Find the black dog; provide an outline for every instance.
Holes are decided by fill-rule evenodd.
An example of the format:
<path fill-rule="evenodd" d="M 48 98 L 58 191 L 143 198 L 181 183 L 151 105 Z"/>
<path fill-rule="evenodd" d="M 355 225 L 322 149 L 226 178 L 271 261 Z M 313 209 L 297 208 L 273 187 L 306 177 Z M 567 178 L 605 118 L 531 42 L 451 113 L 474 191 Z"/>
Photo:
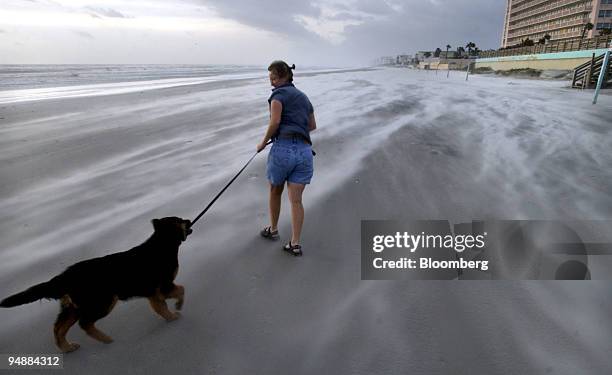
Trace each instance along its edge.
<path fill-rule="evenodd" d="M 75 264 L 47 282 L 36 285 L 22 292 L 9 297 L 0 302 L 0 307 L 12 307 L 32 302 L 43 298 L 52 299 L 60 299 L 61 309 L 54 326 L 55 342 L 62 352 L 70 352 L 78 349 L 80 345 L 66 341 L 66 335 L 71 326 L 78 321 L 82 329 L 91 337 L 105 343 L 109 343 L 113 340 L 94 326 L 95 322 L 109 314 L 118 300 L 125 300 L 132 297 L 147 297 L 154 311 L 168 321 L 172 321 L 180 317 L 179 313 L 169 311 L 165 299 L 176 299 L 175 309 L 181 310 L 184 299 L 184 287 L 173 283 L 178 271 L 178 248 L 191 232 L 190 221 L 175 217 L 152 219 L 154 234 L 142 244 L 127 251 L 87 260 Z"/>

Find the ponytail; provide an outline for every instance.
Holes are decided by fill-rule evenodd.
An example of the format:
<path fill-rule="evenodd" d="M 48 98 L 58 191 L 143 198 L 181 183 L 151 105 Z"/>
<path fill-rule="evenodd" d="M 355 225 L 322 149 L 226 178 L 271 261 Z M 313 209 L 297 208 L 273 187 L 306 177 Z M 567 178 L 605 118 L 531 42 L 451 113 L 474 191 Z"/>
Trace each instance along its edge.
<path fill-rule="evenodd" d="M 285 62 L 281 60 L 276 60 L 271 63 L 268 68 L 268 71 L 272 72 L 278 76 L 279 78 L 284 79 L 288 82 L 293 82 L 293 70 L 295 70 L 295 63 L 290 66 Z"/>

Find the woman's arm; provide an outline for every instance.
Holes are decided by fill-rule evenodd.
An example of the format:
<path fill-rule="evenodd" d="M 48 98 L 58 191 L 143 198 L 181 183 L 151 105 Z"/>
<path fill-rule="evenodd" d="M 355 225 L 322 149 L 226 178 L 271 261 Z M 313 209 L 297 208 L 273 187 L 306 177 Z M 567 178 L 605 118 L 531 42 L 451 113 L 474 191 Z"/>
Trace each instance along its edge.
<path fill-rule="evenodd" d="M 316 123 L 314 112 L 309 115 L 308 128 L 308 130 L 311 132 L 315 130 L 317 128 Z"/>
<path fill-rule="evenodd" d="M 278 130 L 281 119 L 282 107 L 282 103 L 277 100 L 272 100 L 270 107 L 270 116 L 269 125 L 262 141 L 257 147 L 258 152 L 262 150 L 266 147 L 266 143 L 271 139 Z"/>

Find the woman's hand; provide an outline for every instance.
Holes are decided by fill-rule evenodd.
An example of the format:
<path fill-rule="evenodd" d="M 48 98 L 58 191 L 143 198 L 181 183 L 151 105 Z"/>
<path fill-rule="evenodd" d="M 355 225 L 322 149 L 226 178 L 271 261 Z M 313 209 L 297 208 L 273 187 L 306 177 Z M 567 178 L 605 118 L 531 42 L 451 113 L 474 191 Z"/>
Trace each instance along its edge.
<path fill-rule="evenodd" d="M 315 131 L 317 127 L 316 124 L 316 120 L 314 115 L 314 111 L 313 113 L 310 113 L 308 121 L 308 128 L 309 132 Z"/>
<path fill-rule="evenodd" d="M 267 142 L 263 142 L 263 141 L 257 145 L 257 151 L 258 153 L 262 151 L 267 146 Z"/>

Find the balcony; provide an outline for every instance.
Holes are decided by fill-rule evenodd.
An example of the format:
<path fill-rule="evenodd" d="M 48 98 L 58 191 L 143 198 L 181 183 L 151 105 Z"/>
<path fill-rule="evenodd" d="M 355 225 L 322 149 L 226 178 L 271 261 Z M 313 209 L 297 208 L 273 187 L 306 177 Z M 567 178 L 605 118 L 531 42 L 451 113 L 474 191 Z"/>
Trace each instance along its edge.
<path fill-rule="evenodd" d="M 580 26 L 585 24 L 590 20 L 586 18 L 562 22 L 557 23 L 553 25 L 548 25 L 536 27 L 516 34 L 508 32 L 508 38 L 519 38 L 525 36 L 542 32 L 548 32 L 569 27 L 576 26 Z"/>
<path fill-rule="evenodd" d="M 510 24 L 508 29 L 509 31 L 519 29 L 527 26 L 531 26 L 536 24 L 541 23 L 555 19 L 564 17 L 576 14 L 585 13 L 589 13 L 593 10 L 591 5 L 584 5 L 578 7 L 562 11 L 558 13 L 551 14 L 539 17 L 536 19 L 525 21 L 513 24 Z"/>
<path fill-rule="evenodd" d="M 518 15 L 516 15 L 512 9 L 510 17 L 511 22 L 520 20 L 536 15 L 548 12 L 552 10 L 564 7 L 568 5 L 575 4 L 575 3 L 584 2 L 584 0 L 561 0 L 563 1 L 556 2 L 543 7 L 538 8 Z M 590 4 L 583 5 L 592 9 L 592 3 Z M 545 3 L 547 1 L 543 1 L 537 4 Z"/>
<path fill-rule="evenodd" d="M 511 9 L 511 14 L 519 13 L 524 10 L 536 7 L 546 3 L 552 3 L 545 6 L 544 8 L 552 8 L 560 6 L 567 5 L 573 3 L 582 2 L 586 0 L 564 0 L 560 1 L 550 0 L 540 0 L 540 1 L 525 3 L 524 5 L 514 6 Z M 592 1 L 591 4 L 592 6 Z"/>

